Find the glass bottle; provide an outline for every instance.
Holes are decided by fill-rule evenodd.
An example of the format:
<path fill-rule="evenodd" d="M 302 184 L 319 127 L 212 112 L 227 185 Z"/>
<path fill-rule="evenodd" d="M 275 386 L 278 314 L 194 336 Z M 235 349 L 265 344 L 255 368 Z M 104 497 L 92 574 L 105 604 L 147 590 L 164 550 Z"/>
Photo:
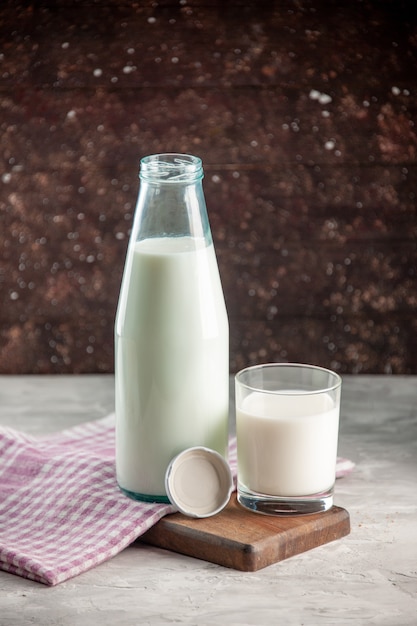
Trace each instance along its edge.
<path fill-rule="evenodd" d="M 141 183 L 122 281 L 115 326 L 116 458 L 117 481 L 122 491 L 135 499 L 156 502 L 169 502 L 165 490 L 165 472 L 171 460 L 184 449 L 195 446 L 204 446 L 215 450 L 227 458 L 229 386 L 229 329 L 225 304 L 202 187 L 203 171 L 201 159 L 195 156 L 178 154 L 158 154 L 141 159 L 140 175 Z"/>

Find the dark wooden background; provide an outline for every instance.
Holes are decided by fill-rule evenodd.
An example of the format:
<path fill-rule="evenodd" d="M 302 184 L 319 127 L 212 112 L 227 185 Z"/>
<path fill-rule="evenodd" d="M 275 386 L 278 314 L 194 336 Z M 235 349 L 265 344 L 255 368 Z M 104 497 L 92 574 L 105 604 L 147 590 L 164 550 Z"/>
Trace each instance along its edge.
<path fill-rule="evenodd" d="M 417 120 L 417 26 L 415 1 L 389 0 L 173 1 L 2 1 L 0 9 L 0 123 L 1 128 L 0 217 L 0 373 L 113 372 L 113 324 L 125 254 L 138 190 L 139 159 L 146 154 L 168 151 L 188 152 L 202 157 L 205 169 L 205 192 L 230 319 L 230 372 L 247 365 L 267 361 L 301 361 L 330 367 L 342 373 L 417 374 L 416 268 Z"/>

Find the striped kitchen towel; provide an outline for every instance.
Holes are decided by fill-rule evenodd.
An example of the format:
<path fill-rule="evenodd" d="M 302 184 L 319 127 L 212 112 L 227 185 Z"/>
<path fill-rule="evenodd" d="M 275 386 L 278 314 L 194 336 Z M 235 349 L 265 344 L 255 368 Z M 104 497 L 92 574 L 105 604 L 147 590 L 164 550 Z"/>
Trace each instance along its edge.
<path fill-rule="evenodd" d="M 58 433 L 41 437 L 33 437 L 9 428 L 0 428 L 0 569 L 49 585 L 54 585 L 80 574 L 117 554 L 139 537 L 165 515 L 175 511 L 172 505 L 137 502 L 126 497 L 117 486 L 114 459 L 114 414 Z M 230 442 L 229 460 L 232 471 L 236 476 L 236 442 L 233 437 Z M 338 458 L 338 476 L 344 475 L 352 469 L 352 462 Z"/>

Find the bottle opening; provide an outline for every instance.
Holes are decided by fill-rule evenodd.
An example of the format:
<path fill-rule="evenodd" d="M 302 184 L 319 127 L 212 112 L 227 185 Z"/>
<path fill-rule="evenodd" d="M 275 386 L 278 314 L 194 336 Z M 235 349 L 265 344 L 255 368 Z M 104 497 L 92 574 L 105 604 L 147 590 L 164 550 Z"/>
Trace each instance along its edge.
<path fill-rule="evenodd" d="M 161 154 L 150 155 L 141 159 L 140 179 L 148 181 L 172 183 L 181 182 L 190 182 L 203 178 L 203 170 L 201 158 L 192 155 L 172 153 Z"/>

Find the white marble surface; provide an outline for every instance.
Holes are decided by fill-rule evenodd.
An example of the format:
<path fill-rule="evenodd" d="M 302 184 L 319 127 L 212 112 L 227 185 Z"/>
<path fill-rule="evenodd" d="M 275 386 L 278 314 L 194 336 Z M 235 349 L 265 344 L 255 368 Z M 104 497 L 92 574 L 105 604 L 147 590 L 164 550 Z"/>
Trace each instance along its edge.
<path fill-rule="evenodd" d="M 343 381 L 341 428 L 339 454 L 351 458 L 357 465 L 353 475 L 337 481 L 335 503 L 346 508 L 351 515 L 351 535 L 254 573 L 244 573 L 140 544 L 134 544 L 111 560 L 53 589 L 0 571 L 0 626 L 80 626 L 189 624 L 202 625 L 318 625 L 355 624 L 401 626 L 416 626 L 417 617 L 417 377 L 371 376 L 346 376 Z M 113 410 L 113 379 L 109 376 L 2 376 L 0 380 L 0 423 L 34 434 L 54 431 L 104 416 Z"/>

